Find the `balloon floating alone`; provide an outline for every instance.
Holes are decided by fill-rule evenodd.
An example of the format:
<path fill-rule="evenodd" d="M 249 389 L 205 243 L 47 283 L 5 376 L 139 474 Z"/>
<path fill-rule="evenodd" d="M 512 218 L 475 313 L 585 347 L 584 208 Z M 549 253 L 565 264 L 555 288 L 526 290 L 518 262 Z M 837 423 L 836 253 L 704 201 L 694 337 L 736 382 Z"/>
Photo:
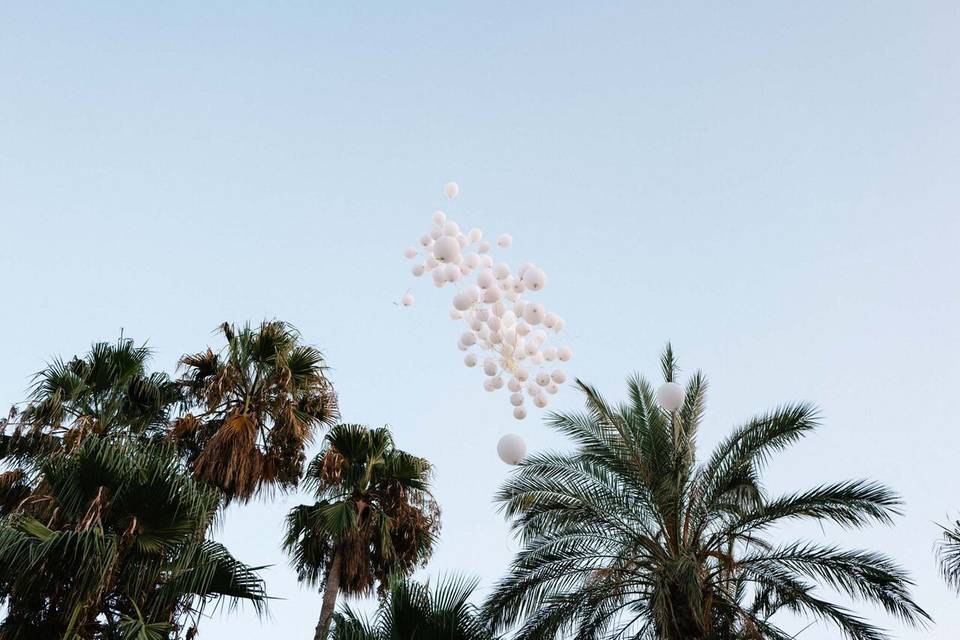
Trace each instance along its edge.
<path fill-rule="evenodd" d="M 517 434 L 510 433 L 503 436 L 499 441 L 497 445 L 497 452 L 502 461 L 507 464 L 516 465 L 522 461 L 526 454 L 526 445 L 523 439 Z"/>
<path fill-rule="evenodd" d="M 657 401 L 661 408 L 670 413 L 678 410 L 683 404 L 685 396 L 685 390 L 678 382 L 666 382 L 657 389 L 656 394 Z"/>

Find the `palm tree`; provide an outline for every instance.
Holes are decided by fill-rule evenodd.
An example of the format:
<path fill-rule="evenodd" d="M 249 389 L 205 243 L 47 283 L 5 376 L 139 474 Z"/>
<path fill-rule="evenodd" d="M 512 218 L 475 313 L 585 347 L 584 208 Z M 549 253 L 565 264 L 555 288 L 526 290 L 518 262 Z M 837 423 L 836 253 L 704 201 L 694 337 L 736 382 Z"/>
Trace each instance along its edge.
<path fill-rule="evenodd" d="M 314 492 L 317 500 L 313 505 L 299 505 L 288 513 L 283 547 L 290 555 L 299 580 L 313 586 L 324 583 L 322 607 L 315 634 L 317 640 L 326 638 L 339 593 L 358 595 L 369 593 L 376 583 L 383 592 L 391 576 L 407 575 L 430 556 L 439 526 L 439 509 L 429 493 L 431 466 L 427 461 L 397 449 L 388 429 L 341 423 L 326 435 L 323 449 L 310 463 L 304 481 L 305 486 Z"/>
<path fill-rule="evenodd" d="M 330 640 L 493 640 L 493 636 L 483 623 L 477 609 L 469 600 L 478 583 L 475 579 L 466 579 L 456 576 L 440 581 L 437 586 L 401 579 L 391 581 L 388 593 L 372 622 L 366 620 L 346 605 L 335 617 Z"/>
<path fill-rule="evenodd" d="M 821 598 L 818 583 L 879 606 L 907 623 L 924 625 L 930 618 L 910 597 L 908 575 L 887 555 L 807 542 L 778 543 L 768 537 L 771 528 L 788 520 L 832 522 L 852 529 L 891 521 L 901 502 L 892 491 L 875 482 L 859 480 L 827 484 L 785 495 L 769 496 L 761 483 L 761 471 L 770 458 L 817 427 L 817 411 L 807 404 L 787 405 L 751 420 L 728 435 L 702 464 L 696 461 L 696 439 L 705 406 L 706 379 L 698 372 L 689 379 L 683 404 L 675 413 L 658 408 L 651 385 L 637 375 L 628 380 L 629 400 L 614 406 L 589 385 L 576 381 L 586 398 L 586 413 L 553 413 L 547 423 L 577 445 L 573 453 L 545 453 L 529 456 L 501 488 L 496 498 L 522 540 L 523 547 L 485 604 L 485 614 L 496 629 L 523 622 L 515 638 L 622 638 L 673 640 L 784 639 L 791 637 L 770 619 L 779 608 L 834 623 L 845 636 L 856 640 L 876 640 L 888 637 L 882 631 L 844 607 Z M 661 361 L 665 380 L 674 381 L 677 368 L 669 345 Z"/>
<path fill-rule="evenodd" d="M 147 366 L 151 353 L 146 346 L 136 346 L 131 339 L 120 338 L 115 344 L 104 342 L 94 344 L 88 353 L 65 362 L 58 358 L 36 375 L 26 406 L 22 411 L 14 408 L 7 419 L 0 422 L 0 453 L 3 457 L 20 458 L 64 447 L 69 448 L 90 434 L 107 436 L 132 435 L 144 440 L 159 438 L 167 427 L 172 410 L 180 399 L 178 387 L 166 374 L 148 371 Z"/>
<path fill-rule="evenodd" d="M 332 424 L 338 417 L 336 397 L 328 380 L 322 354 L 315 348 L 301 344 L 299 333 L 289 324 L 272 320 L 254 328 L 248 325 L 240 328 L 224 323 L 220 328 L 228 343 L 219 354 L 211 350 L 184 356 L 180 362 L 186 371 L 178 381 L 190 405 L 190 411 L 175 421 L 172 434 L 197 477 L 220 488 L 228 500 L 248 501 L 263 488 L 291 489 L 297 485 L 303 469 L 305 447 L 311 443 L 318 426 Z"/>
<path fill-rule="evenodd" d="M 0 516 L 0 604 L 6 604 L 7 616 L 0 626 L 0 639 L 74 638 L 88 640 L 130 640 L 142 638 L 167 638 L 196 621 L 206 605 L 223 601 L 248 601 L 261 613 L 266 601 L 263 584 L 255 569 L 238 562 L 223 546 L 203 538 L 222 501 L 217 490 L 193 479 L 171 448 L 157 443 L 147 447 L 132 439 L 87 435 L 68 455 L 60 452 L 31 459 L 16 476 L 0 483 L 0 504 L 5 505 Z"/>
<path fill-rule="evenodd" d="M 960 591 L 960 520 L 953 522 L 952 527 L 942 527 L 942 536 L 937 545 L 937 554 L 942 576 L 949 586 L 955 590 Z"/>

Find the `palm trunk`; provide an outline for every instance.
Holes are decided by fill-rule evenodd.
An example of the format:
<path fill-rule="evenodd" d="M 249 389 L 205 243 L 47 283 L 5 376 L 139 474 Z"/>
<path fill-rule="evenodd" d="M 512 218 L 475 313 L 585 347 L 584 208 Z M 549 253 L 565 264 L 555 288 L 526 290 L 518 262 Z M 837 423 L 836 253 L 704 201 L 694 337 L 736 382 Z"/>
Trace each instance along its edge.
<path fill-rule="evenodd" d="M 325 586 L 320 617 L 315 631 L 314 640 L 326 640 L 334 611 L 340 586 L 340 578 L 342 559 L 342 552 L 338 547 L 334 552 L 334 554 Z"/>

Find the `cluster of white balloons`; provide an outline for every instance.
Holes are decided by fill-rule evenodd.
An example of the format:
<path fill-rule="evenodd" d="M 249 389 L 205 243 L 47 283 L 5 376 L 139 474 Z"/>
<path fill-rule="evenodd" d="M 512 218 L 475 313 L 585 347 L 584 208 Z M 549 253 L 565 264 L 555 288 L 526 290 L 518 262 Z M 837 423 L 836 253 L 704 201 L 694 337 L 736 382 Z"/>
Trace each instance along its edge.
<path fill-rule="evenodd" d="M 540 267 L 527 262 L 514 271 L 506 262 L 495 262 L 491 254 L 494 245 L 484 239 L 482 229 L 475 228 L 465 232 L 441 210 L 433 214 L 433 228 L 419 239 L 420 249 L 409 247 L 404 254 L 409 259 L 422 258 L 412 268 L 413 275 L 419 277 L 430 274 L 435 287 L 456 286 L 449 317 L 465 322 L 466 327 L 458 341 L 458 348 L 465 353 L 464 364 L 469 367 L 479 367 L 485 375 L 483 388 L 491 392 L 506 387 L 511 393 L 509 398 L 515 419 L 523 419 L 528 414 L 525 405 L 528 397 L 536 408 L 546 408 L 549 396 L 556 393 L 568 377 L 558 363 L 571 360 L 573 350 L 568 346 L 550 345 L 550 334 L 560 333 L 564 326 L 564 320 L 541 303 L 526 299 L 528 295 L 542 291 L 547 285 L 547 275 Z M 496 238 L 498 248 L 507 249 L 512 245 L 512 237 L 505 233 Z M 460 192 L 457 183 L 448 183 L 443 189 L 446 196 L 453 199 Z M 406 306 L 414 305 L 414 297 L 408 292 L 401 301 Z"/>

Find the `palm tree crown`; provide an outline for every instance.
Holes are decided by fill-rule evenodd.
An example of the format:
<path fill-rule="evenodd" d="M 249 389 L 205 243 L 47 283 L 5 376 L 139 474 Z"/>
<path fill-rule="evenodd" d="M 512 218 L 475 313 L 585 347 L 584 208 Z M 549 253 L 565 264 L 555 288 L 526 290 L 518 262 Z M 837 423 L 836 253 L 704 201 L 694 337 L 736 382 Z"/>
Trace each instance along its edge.
<path fill-rule="evenodd" d="M 767 537 L 772 526 L 794 519 L 832 522 L 848 528 L 888 522 L 898 513 L 899 499 L 888 489 L 872 481 L 838 482 L 780 496 L 767 496 L 760 479 L 767 460 L 817 427 L 816 409 L 804 404 L 784 406 L 747 422 L 727 436 L 703 463 L 696 462 L 697 431 L 705 410 L 706 379 L 698 372 L 689 379 L 683 405 L 671 414 L 658 407 L 651 385 L 636 375 L 628 381 L 629 399 L 614 406 L 588 385 L 576 382 L 586 398 L 586 412 L 552 414 L 549 424 L 576 444 L 574 452 L 530 455 L 499 491 L 498 500 L 524 545 L 485 606 L 485 613 L 496 629 L 522 622 L 517 639 L 568 637 L 587 639 L 607 637 L 672 640 L 783 639 L 791 638 L 771 618 L 780 609 L 833 622 L 849 639 L 876 640 L 887 637 L 881 630 L 847 609 L 819 597 L 817 583 L 877 605 L 908 623 L 924 624 L 929 618 L 910 598 L 908 576 L 893 560 L 879 553 L 847 550 L 804 541 L 779 544 Z M 673 382 L 677 369 L 669 345 L 662 362 L 665 380 Z"/>
<path fill-rule="evenodd" d="M 170 448 L 157 444 L 146 447 L 130 439 L 110 439 L 90 434 L 68 454 L 58 452 L 34 459 L 11 480 L 0 484 L 0 602 L 7 605 L 8 615 L 0 626 L 0 639 L 65 638 L 104 639 L 162 638 L 195 621 L 206 602 L 221 599 L 250 601 L 259 612 L 265 604 L 264 584 L 253 569 L 237 561 L 219 544 L 205 540 L 203 535 L 219 508 L 220 498 L 216 490 L 198 482 L 188 474 Z"/>
<path fill-rule="evenodd" d="M 254 328 L 248 325 L 240 328 L 224 323 L 220 329 L 227 341 L 225 349 L 218 353 L 210 350 L 182 357 L 183 375 L 178 381 L 193 409 L 175 422 L 173 433 L 198 478 L 218 486 L 228 499 L 248 500 L 264 487 L 294 488 L 299 481 L 305 458 L 304 448 L 311 442 L 318 426 L 333 423 L 338 416 L 336 397 L 328 380 L 322 354 L 315 348 L 301 344 L 298 332 L 287 323 L 271 321 Z"/>
<path fill-rule="evenodd" d="M 288 514 L 284 548 L 290 555 L 300 580 L 312 585 L 325 581 L 325 595 L 316 637 L 325 638 L 338 592 L 355 595 L 369 593 L 377 583 L 384 590 L 393 575 L 406 575 L 430 556 L 439 526 L 439 510 L 429 493 L 430 463 L 396 448 L 388 429 L 342 423 L 331 429 L 325 439 L 324 448 L 309 465 L 304 483 L 318 497 L 315 504 L 297 506 Z"/>
<path fill-rule="evenodd" d="M 385 598 L 372 621 L 367 621 L 346 605 L 336 616 L 330 640 L 493 640 L 493 635 L 483 623 L 479 611 L 469 600 L 478 583 L 476 580 L 454 576 L 441 580 L 436 586 L 402 579 L 393 580 Z"/>

